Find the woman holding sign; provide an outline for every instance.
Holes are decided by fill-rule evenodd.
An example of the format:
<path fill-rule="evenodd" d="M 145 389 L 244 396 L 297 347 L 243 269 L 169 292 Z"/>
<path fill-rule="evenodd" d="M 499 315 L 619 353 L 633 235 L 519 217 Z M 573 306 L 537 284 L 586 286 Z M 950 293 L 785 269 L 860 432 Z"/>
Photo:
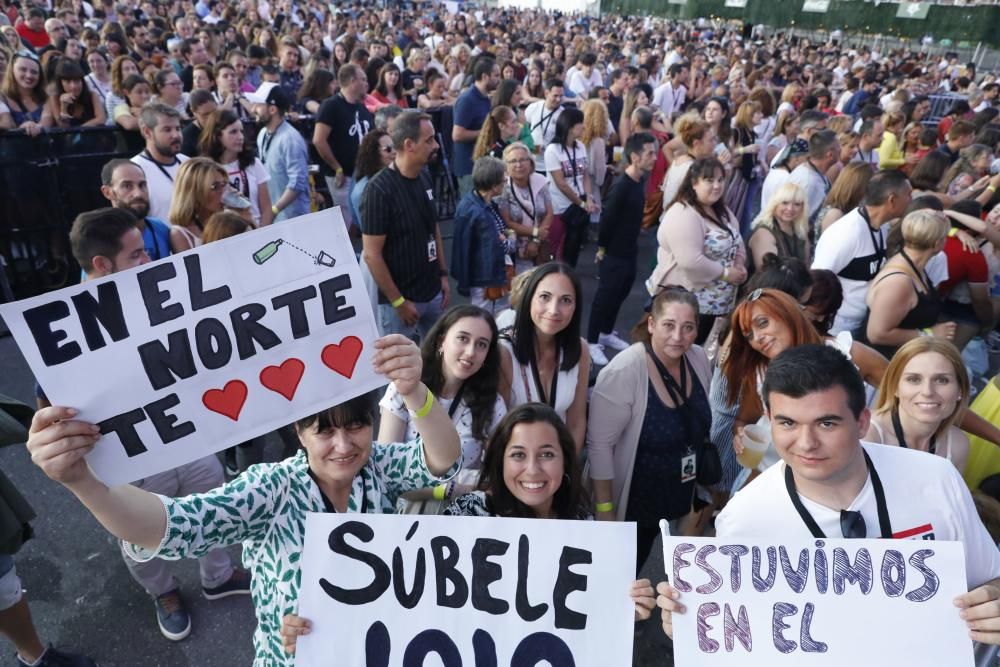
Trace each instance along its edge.
<path fill-rule="evenodd" d="M 655 297 L 642 334 L 642 340 L 616 356 L 599 374 L 591 401 L 587 436 L 598 519 L 637 521 L 637 572 L 645 561 L 659 531 L 659 519 L 680 520 L 691 513 L 700 458 L 709 433 L 712 417 L 708 399 L 711 367 L 703 348 L 694 344 L 698 331 L 698 301 L 691 292 L 679 287 L 667 287 Z"/>
<path fill-rule="evenodd" d="M 423 367 L 422 381 L 436 395 L 454 423 L 462 445 L 463 469 L 458 484 L 474 485 L 480 468 L 487 439 L 506 412 L 506 406 L 496 390 L 500 365 L 497 327 L 492 316 L 481 308 L 471 305 L 461 305 L 450 308 L 429 331 L 421 346 Z M 390 385 L 380 403 L 381 413 L 379 437 L 382 442 L 412 441 L 417 437 L 416 423 L 394 385 Z M 409 500 L 431 500 L 431 489 L 407 494 Z M 454 484 L 434 490 L 447 501 L 454 492 Z M 471 479 L 465 480 L 466 473 L 471 474 Z"/>
<path fill-rule="evenodd" d="M 583 487 L 580 461 L 571 433 L 555 412 L 547 405 L 529 402 L 509 412 L 489 439 L 477 490 L 458 497 L 445 511 L 446 515 L 467 516 L 535 518 L 572 520 L 593 520 L 586 491 Z M 640 621 L 649 617 L 653 604 L 653 591 L 648 579 L 634 581 L 630 593 L 635 603 L 635 618 Z"/>
<path fill-rule="evenodd" d="M 969 381 L 961 355 L 953 344 L 941 338 L 919 337 L 906 343 L 897 351 L 883 375 L 866 440 L 926 451 L 950 460 L 960 472 L 964 471 L 970 445 L 968 437 L 955 424 L 968 407 Z"/>
<path fill-rule="evenodd" d="M 169 499 L 126 485 L 110 488 L 96 479 L 84 459 L 101 437 L 97 425 L 75 420 L 76 409 L 52 406 L 35 413 L 27 445 L 34 461 L 47 475 L 71 490 L 107 530 L 124 541 L 124 548 L 139 562 L 154 557 L 178 559 L 198 556 L 209 549 L 242 543 L 247 564 L 253 569 L 252 592 L 258 623 L 254 636 L 257 667 L 293 664 L 283 649 L 279 631 L 282 616 L 295 612 L 301 578 L 300 565 L 306 512 L 391 513 L 400 493 L 448 481 L 441 476 L 455 473 L 462 445 L 447 413 L 421 381 L 421 354 L 415 344 L 401 335 L 390 335 L 375 341 L 374 368 L 393 382 L 394 388 L 412 414 L 419 440 L 385 445 L 372 442 L 373 402 L 369 393 L 298 421 L 295 426 L 304 451 L 284 461 L 256 466 L 228 484 L 210 492 Z"/>

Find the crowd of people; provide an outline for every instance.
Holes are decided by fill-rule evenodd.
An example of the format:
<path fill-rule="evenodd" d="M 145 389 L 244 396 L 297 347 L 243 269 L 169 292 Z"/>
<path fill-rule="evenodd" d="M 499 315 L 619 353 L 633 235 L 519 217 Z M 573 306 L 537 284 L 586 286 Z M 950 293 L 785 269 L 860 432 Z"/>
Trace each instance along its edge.
<path fill-rule="evenodd" d="M 88 278 L 100 277 L 337 204 L 355 242 L 380 332 L 374 364 L 391 383 L 384 395 L 359 397 L 282 428 L 283 460 L 264 463 L 259 442 L 249 442 L 136 485 L 108 488 L 93 476 L 83 458 L 100 439 L 96 426 L 75 419 L 72 406 L 49 406 L 42 389 L 27 448 L 48 476 L 66 486 L 121 543 L 128 569 L 155 601 L 157 623 L 168 640 L 186 638 L 192 622 L 164 560 L 199 557 L 205 596 L 252 594 L 256 610 L 255 665 L 290 665 L 297 637 L 311 628 L 296 612 L 305 511 L 394 512 L 636 522 L 638 576 L 665 518 L 677 534 L 862 537 L 875 534 L 886 507 L 896 529 L 933 523 L 936 537 L 965 543 L 969 593 L 955 600 L 975 642 L 1000 645 L 1000 467 L 967 484 L 976 443 L 992 451 L 1000 442 L 1000 378 L 969 378 L 968 358 L 985 356 L 1000 315 L 1000 82 L 953 58 L 901 50 L 882 53 L 847 43 L 612 15 L 600 19 L 530 11 L 470 9 L 452 15 L 439 5 L 410 9 L 281 2 L 71 0 L 56 8 L 7 3 L 0 36 L 0 128 L 35 135 L 51 129 L 108 124 L 141 134 L 145 148 L 131 159 L 110 161 L 100 176 L 109 207 L 79 215 L 70 233 L 70 248 Z M 44 647 L 33 630 L 0 622 L 25 665 L 93 664 L 90 658 Z M 677 589 L 638 578 L 630 590 L 638 620 L 660 605 L 666 633 L 683 607 Z M 451 249 L 445 253 L 436 203 L 441 175 L 458 194 Z M 599 279 L 587 319 L 577 264 L 585 245 L 595 242 Z M 620 334 L 618 312 L 642 276 L 649 301 L 643 321 Z M 0 609 L 26 609 L 11 558 L 0 557 Z M 250 571 L 232 565 L 219 548 L 241 543 Z M 639 262 L 642 234 L 656 235 L 654 265 Z M 948 105 L 941 120 L 930 117 L 932 99 Z M 883 479 L 887 497 L 875 502 L 872 480 Z M 990 380 L 975 408 L 968 409 L 981 380 Z M 292 123 L 312 118 L 311 137 Z"/>

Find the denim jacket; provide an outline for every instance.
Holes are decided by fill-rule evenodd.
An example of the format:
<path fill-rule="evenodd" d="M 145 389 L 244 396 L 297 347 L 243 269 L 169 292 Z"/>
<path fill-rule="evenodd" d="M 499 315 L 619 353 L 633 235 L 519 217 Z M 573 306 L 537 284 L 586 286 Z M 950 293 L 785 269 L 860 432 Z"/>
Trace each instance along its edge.
<path fill-rule="evenodd" d="M 506 281 L 505 260 L 506 242 L 500 239 L 493 217 L 489 210 L 490 206 L 475 192 L 470 192 L 463 197 L 456 210 L 454 218 L 454 234 L 451 255 L 451 273 L 456 282 L 459 293 L 466 296 L 470 295 L 470 288 L 479 287 L 502 286 Z"/>

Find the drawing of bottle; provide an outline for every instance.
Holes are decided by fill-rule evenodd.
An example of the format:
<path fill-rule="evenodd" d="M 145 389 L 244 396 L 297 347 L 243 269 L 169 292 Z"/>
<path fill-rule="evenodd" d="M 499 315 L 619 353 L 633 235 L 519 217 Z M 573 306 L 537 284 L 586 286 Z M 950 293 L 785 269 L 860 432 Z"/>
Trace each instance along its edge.
<path fill-rule="evenodd" d="M 282 243 L 281 239 L 276 240 L 268 243 L 259 250 L 253 254 L 253 259 L 258 265 L 262 264 L 273 257 Z"/>

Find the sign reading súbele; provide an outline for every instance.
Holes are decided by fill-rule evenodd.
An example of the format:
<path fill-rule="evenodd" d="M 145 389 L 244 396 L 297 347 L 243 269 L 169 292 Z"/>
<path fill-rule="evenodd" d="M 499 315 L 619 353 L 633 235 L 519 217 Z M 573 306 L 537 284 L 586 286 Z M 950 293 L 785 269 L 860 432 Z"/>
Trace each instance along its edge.
<path fill-rule="evenodd" d="M 319 667 L 333 664 L 374 667 L 408 667 L 434 664 L 446 667 L 499 666 L 607 667 L 632 664 L 634 605 L 629 595 L 635 558 L 635 526 L 631 523 L 470 517 L 312 513 L 307 516 L 297 614 L 313 623 L 310 634 L 297 638 L 296 667 Z"/>
<path fill-rule="evenodd" d="M 386 383 L 369 364 L 377 328 L 339 208 L 252 231 L 133 269 L 33 298 L 1 306 L 0 311 L 41 386 L 53 404 L 78 408 L 79 418 L 100 424 L 103 436 L 87 459 L 97 475 L 107 484 L 127 483 L 183 464 L 262 434 Z"/>
<path fill-rule="evenodd" d="M 938 667 L 942 665 L 973 665 L 974 657 L 966 626 L 951 600 L 967 591 L 963 544 L 923 540 L 828 539 L 811 540 L 690 538 L 664 536 L 665 567 L 668 580 L 679 592 L 687 613 L 673 615 L 674 653 L 677 665 L 764 667 L 843 667 L 893 663 L 914 667 Z"/>

